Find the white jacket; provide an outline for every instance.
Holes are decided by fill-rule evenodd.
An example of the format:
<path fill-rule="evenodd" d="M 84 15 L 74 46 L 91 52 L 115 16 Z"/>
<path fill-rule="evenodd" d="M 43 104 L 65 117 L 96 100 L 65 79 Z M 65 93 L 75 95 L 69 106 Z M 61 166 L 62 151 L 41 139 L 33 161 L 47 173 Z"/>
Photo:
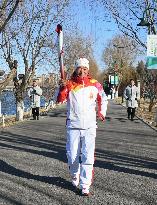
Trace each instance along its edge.
<path fill-rule="evenodd" d="M 31 107 L 33 108 L 40 107 L 40 97 L 42 94 L 42 89 L 38 86 L 37 86 L 30 88 L 30 90 L 28 92 L 28 94 L 31 99 Z"/>
<path fill-rule="evenodd" d="M 63 88 L 61 88 L 58 97 L 58 102 L 64 102 L 66 98 L 67 100 L 67 117 L 66 126 L 69 128 L 77 128 L 82 129 L 95 128 L 97 127 L 96 118 L 96 100 L 98 104 L 98 115 L 101 115 L 100 114 L 104 117 L 106 116 L 107 104 L 107 97 L 103 90 L 101 84 L 97 81 L 93 79 L 85 79 L 87 80 L 80 82 L 82 83 L 72 80 L 68 81 L 67 86 Z"/>
<path fill-rule="evenodd" d="M 137 88 L 134 84 L 133 86 L 129 85 L 130 86 L 127 86 L 124 92 L 124 97 L 126 100 L 126 106 L 129 107 L 135 108 L 138 107 L 137 99 L 138 100 L 140 99 L 139 92 L 138 86 Z"/>

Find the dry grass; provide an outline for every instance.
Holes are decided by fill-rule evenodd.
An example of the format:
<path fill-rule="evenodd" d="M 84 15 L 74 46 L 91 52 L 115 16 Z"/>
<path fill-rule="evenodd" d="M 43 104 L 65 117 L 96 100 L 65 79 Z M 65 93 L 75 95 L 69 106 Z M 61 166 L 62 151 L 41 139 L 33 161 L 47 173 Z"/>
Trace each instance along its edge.
<path fill-rule="evenodd" d="M 142 98 L 140 101 L 139 108 L 137 110 L 137 115 L 141 118 L 143 119 L 150 124 L 154 126 L 157 126 L 157 123 L 155 117 L 156 119 L 157 105 L 157 101 L 155 104 L 152 108 L 152 110 L 153 111 L 149 112 L 149 103 L 148 101 L 144 101 Z"/>

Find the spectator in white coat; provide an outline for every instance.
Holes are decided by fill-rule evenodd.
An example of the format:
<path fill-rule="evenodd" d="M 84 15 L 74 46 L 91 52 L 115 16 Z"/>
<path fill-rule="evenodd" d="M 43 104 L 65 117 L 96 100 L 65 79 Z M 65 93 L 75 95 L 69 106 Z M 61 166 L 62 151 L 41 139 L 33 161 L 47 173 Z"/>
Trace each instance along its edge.
<path fill-rule="evenodd" d="M 31 89 L 30 87 L 30 91 L 29 89 L 28 94 L 31 100 L 31 104 L 32 110 L 33 120 L 37 120 L 35 119 L 39 120 L 39 112 L 40 104 L 40 100 L 42 93 L 42 89 L 38 86 L 36 81 L 34 79 L 33 84 Z"/>
<path fill-rule="evenodd" d="M 131 116 L 131 121 L 133 121 L 135 114 L 135 110 L 138 106 L 138 101 L 140 98 L 139 93 L 139 89 L 137 88 L 133 79 L 131 79 L 130 82 L 130 84 L 125 88 L 124 93 L 124 98 L 126 99 L 126 103 L 128 115 L 128 119 L 130 119 Z"/>

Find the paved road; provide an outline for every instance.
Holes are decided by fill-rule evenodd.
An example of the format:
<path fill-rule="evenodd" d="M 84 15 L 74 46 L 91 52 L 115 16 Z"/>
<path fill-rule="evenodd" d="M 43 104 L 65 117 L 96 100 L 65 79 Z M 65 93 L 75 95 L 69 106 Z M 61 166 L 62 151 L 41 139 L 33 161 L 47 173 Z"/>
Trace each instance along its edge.
<path fill-rule="evenodd" d="M 126 110 L 121 106 L 116 104 L 111 101 L 109 104 L 108 114 L 105 123 L 99 122 L 99 128 L 97 131 L 96 147 L 95 180 L 92 187 L 94 195 L 89 198 L 80 196 L 74 192 L 71 185 L 66 162 L 65 151 L 65 117 L 66 115 L 64 107 L 60 107 L 38 121 L 29 120 L 15 125 L 0 131 L 0 204 L 11 205 L 9 204 L 20 205 L 85 205 L 97 205 L 157 205 L 157 132 L 152 129 L 138 119 L 133 122 L 126 119 Z"/>

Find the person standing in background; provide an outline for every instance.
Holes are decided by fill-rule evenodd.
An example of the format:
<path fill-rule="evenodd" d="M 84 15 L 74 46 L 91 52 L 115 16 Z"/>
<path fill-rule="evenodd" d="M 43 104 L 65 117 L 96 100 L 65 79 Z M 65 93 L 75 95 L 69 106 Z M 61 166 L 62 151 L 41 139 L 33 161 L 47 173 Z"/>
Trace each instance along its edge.
<path fill-rule="evenodd" d="M 115 94 L 116 90 L 115 91 L 115 86 L 113 85 L 111 89 L 112 90 L 111 94 L 112 93 L 111 99 L 114 99 L 115 98 Z"/>
<path fill-rule="evenodd" d="M 139 92 L 138 86 L 137 88 L 133 79 L 131 79 L 130 82 L 130 84 L 125 88 L 124 93 L 124 97 L 126 100 L 127 111 L 128 115 L 128 119 L 132 118 L 131 119 L 131 121 L 133 121 L 135 114 L 135 110 L 138 106 L 138 100 L 140 99 Z"/>
<path fill-rule="evenodd" d="M 42 89 L 38 86 L 36 81 L 34 79 L 33 84 L 31 89 L 30 87 L 30 91 L 29 89 L 28 94 L 31 100 L 31 104 L 32 110 L 33 120 L 37 120 L 35 119 L 39 120 L 39 114 L 40 102 L 40 98 L 42 94 Z"/>

